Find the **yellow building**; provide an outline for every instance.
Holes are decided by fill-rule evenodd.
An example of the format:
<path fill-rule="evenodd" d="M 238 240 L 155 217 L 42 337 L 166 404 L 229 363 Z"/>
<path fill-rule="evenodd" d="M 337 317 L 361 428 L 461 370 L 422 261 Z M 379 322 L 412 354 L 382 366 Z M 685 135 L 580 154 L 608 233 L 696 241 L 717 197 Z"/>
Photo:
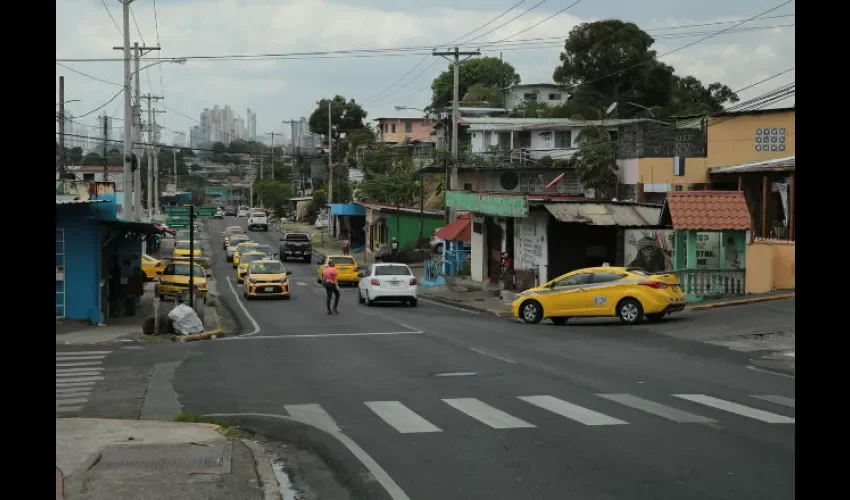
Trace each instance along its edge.
<path fill-rule="evenodd" d="M 795 156 L 795 108 L 776 109 L 721 113 L 707 117 L 685 117 L 679 123 L 687 127 L 687 119 L 695 126 L 704 126 L 706 133 L 707 153 L 705 157 L 685 157 L 683 175 L 675 175 L 672 158 L 639 158 L 637 171 L 638 193 L 643 192 L 644 185 L 669 185 L 670 190 L 687 190 L 691 188 L 701 188 L 710 182 L 709 168 L 746 164 Z"/>

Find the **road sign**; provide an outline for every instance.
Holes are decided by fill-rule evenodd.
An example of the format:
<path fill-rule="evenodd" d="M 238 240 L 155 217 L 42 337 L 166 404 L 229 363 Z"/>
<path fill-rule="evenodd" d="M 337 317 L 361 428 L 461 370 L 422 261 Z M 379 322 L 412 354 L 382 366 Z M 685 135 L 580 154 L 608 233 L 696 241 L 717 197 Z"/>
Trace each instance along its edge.
<path fill-rule="evenodd" d="M 189 215 L 189 207 L 185 206 L 169 206 L 164 209 L 168 215 L 175 215 L 179 214 L 184 215 Z"/>
<path fill-rule="evenodd" d="M 215 215 L 218 207 L 210 206 L 203 206 L 201 207 L 196 207 L 195 212 L 196 216 L 206 217 L 210 217 Z"/>
<path fill-rule="evenodd" d="M 185 229 L 189 227 L 188 221 L 176 221 L 178 222 L 173 222 L 169 223 L 169 227 L 175 229 Z"/>

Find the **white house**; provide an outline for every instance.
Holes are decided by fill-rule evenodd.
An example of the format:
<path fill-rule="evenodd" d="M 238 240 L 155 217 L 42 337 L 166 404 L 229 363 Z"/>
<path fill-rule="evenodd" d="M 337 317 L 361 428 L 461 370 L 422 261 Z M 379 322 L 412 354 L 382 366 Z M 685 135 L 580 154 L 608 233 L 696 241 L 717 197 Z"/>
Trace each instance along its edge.
<path fill-rule="evenodd" d="M 105 174 L 103 166 L 83 166 L 75 167 L 71 166 L 66 168 L 70 173 L 74 174 L 77 179 L 86 182 L 114 182 L 116 191 L 121 193 L 124 189 L 124 183 L 123 166 L 108 166 Z"/>
<path fill-rule="evenodd" d="M 543 103 L 551 107 L 565 103 L 568 98 L 568 94 L 564 91 L 560 85 L 547 83 L 540 83 L 538 84 L 520 84 L 511 86 L 506 90 L 505 105 L 506 109 L 515 109 L 525 102 L 530 101 L 535 101 L 539 103 Z"/>

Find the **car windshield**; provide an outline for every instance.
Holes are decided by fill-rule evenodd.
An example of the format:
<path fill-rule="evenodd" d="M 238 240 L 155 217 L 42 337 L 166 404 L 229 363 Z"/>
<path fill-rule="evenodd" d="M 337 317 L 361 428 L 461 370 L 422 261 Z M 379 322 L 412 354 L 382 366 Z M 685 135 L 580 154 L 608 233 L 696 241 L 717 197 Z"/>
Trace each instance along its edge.
<path fill-rule="evenodd" d="M 230 246 L 237 246 L 237 245 L 246 241 L 249 239 L 247 236 L 235 235 L 230 239 Z"/>
<path fill-rule="evenodd" d="M 298 242 L 305 241 L 303 242 L 309 241 L 309 239 L 306 234 L 290 233 L 285 236 L 286 241 L 294 241 Z"/>
<path fill-rule="evenodd" d="M 173 263 L 168 265 L 163 273 L 164 275 L 168 275 L 189 276 L 189 271 L 190 267 L 189 264 L 179 263 Z M 205 272 L 203 268 L 196 265 L 194 271 L 194 276 L 199 277 L 205 277 Z"/>
<path fill-rule="evenodd" d="M 355 265 L 355 260 L 351 257 L 344 257 L 330 257 L 329 262 L 335 265 Z"/>
<path fill-rule="evenodd" d="M 278 262 L 259 262 L 251 264 L 249 271 L 252 274 L 284 274 L 284 269 L 282 264 Z"/>
<path fill-rule="evenodd" d="M 266 254 L 262 253 L 255 254 L 253 253 L 249 253 L 241 256 L 240 261 L 241 264 L 246 264 L 254 261 L 261 260 L 267 258 Z"/>
<path fill-rule="evenodd" d="M 178 249 L 185 250 L 189 250 L 190 248 L 190 242 L 188 241 L 178 241 L 176 245 L 177 250 Z M 194 250 L 200 250 L 199 246 L 200 245 L 196 242 L 194 246 Z"/>
<path fill-rule="evenodd" d="M 374 272 L 375 276 L 408 276 L 413 275 L 411 271 L 407 266 L 401 265 L 387 265 L 385 266 L 376 266 Z"/>
<path fill-rule="evenodd" d="M 225 230 L 225 234 L 228 235 L 242 234 L 245 232 L 240 228 L 228 228 Z"/>
<path fill-rule="evenodd" d="M 261 212 L 254 212 L 250 215 L 253 217 L 265 217 L 266 215 L 265 213 Z"/>
<path fill-rule="evenodd" d="M 254 246 L 256 246 L 256 244 L 252 242 L 244 242 L 246 243 L 241 243 L 237 246 L 237 250 L 240 254 L 241 253 L 245 252 L 247 248 Z"/>
<path fill-rule="evenodd" d="M 254 252 L 263 252 L 264 254 L 268 256 L 272 256 L 273 254 L 271 247 L 267 246 L 261 246 L 257 246 L 252 248 L 251 251 Z"/>

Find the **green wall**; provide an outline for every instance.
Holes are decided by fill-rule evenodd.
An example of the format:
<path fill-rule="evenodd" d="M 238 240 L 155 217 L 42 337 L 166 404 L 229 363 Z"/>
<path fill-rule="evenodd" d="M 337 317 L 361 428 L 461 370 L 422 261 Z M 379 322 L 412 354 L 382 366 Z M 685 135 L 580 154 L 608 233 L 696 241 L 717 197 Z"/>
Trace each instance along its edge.
<path fill-rule="evenodd" d="M 388 243 L 394 237 L 398 239 L 400 249 L 406 249 L 414 247 L 419 236 L 419 228 L 420 218 L 418 214 L 412 214 L 402 213 L 398 214 L 386 213 L 388 234 Z M 446 225 L 443 216 L 436 216 L 424 215 L 424 222 L 423 237 L 429 239 L 435 230 Z"/>

